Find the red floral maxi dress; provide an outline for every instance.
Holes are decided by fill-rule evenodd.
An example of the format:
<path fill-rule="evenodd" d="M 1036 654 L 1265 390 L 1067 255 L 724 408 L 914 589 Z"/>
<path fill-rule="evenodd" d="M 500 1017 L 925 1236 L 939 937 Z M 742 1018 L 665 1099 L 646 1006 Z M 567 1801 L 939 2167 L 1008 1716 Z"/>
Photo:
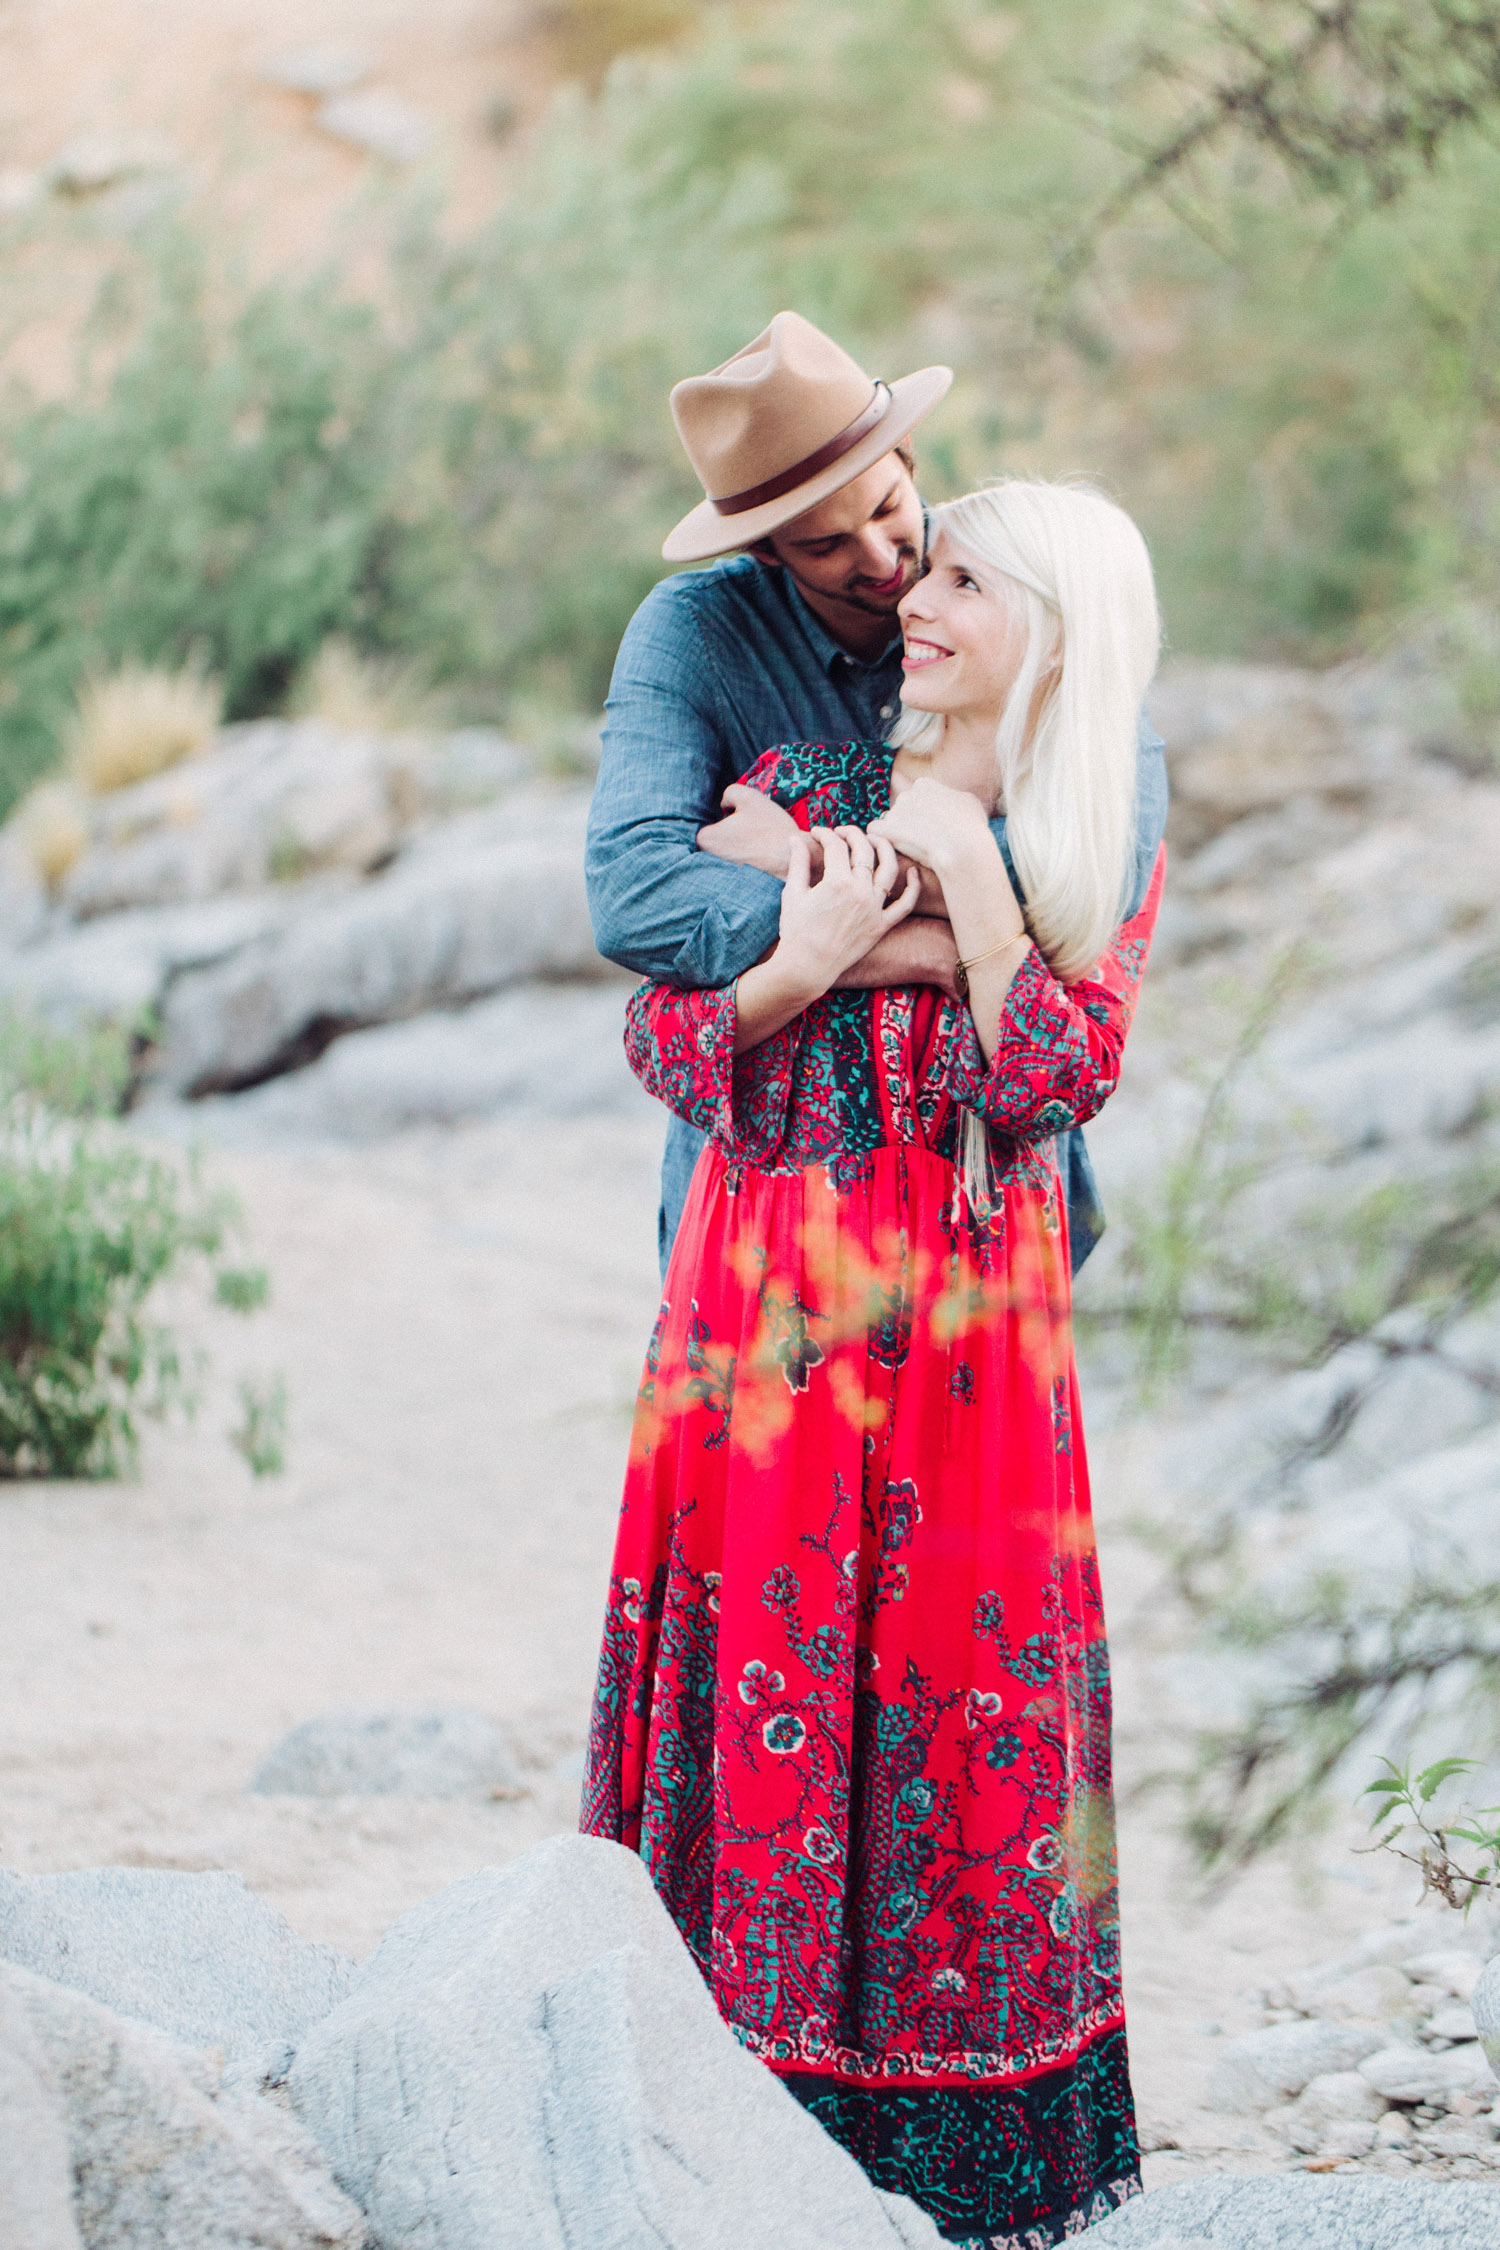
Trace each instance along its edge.
<path fill-rule="evenodd" d="M 626 1050 L 649 1090 L 708 1134 L 676 1240 L 638 1402 L 605 1624 L 584 1792 L 583 1829 L 638 1849 L 733 2030 L 883 2188 L 912 2196 L 955 2244 L 1038 2246 L 1077 2232 L 1137 2190 L 1138 2158 L 1123 2023 L 1111 1782 L 1109 1673 L 1071 1342 L 1069 1247 L 1052 1136 L 1096 1113 L 1113 1089 L 1162 888 L 1160 859 L 1146 900 L 1088 979 L 1063 988 L 1032 951 L 1012 981 L 989 1067 L 967 1011 L 926 987 L 831 993 L 753 1051 L 735 1058 L 736 991 L 642 986 L 631 1002 Z M 890 748 L 860 743 L 770 751 L 745 778 L 809 824 L 867 823 L 889 804 Z M 964 1108 L 985 1120 L 990 1187 L 955 1160 Z"/>

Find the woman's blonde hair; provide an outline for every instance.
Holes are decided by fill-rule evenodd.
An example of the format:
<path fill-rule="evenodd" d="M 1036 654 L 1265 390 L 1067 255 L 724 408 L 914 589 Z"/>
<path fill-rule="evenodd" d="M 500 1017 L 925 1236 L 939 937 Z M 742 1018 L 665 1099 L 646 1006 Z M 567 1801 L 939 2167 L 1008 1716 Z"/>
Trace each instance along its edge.
<path fill-rule="evenodd" d="M 983 574 L 1011 579 L 1024 599 L 1028 633 L 1022 663 L 999 722 L 996 749 L 1009 846 L 1026 899 L 1028 923 L 1051 967 L 1063 979 L 1079 978 L 1103 953 L 1124 909 L 1133 865 L 1138 714 L 1159 653 L 1160 625 L 1149 554 L 1139 530 L 1122 509 L 1087 484 L 1004 479 L 931 511 L 929 540 L 941 529 Z M 892 744 L 930 755 L 942 740 L 943 716 L 904 710 L 890 734 Z"/>

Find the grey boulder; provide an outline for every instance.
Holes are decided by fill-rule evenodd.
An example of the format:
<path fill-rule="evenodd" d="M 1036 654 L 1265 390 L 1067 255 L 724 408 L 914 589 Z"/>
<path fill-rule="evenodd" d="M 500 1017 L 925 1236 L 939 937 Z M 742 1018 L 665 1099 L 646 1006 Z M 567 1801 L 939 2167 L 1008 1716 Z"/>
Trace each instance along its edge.
<path fill-rule="evenodd" d="M 16 2235 L 16 2250 L 73 2250 L 66 2231 L 59 2231 L 56 2197 L 57 2121 L 65 2134 L 75 2233 L 90 2250 L 359 2250 L 364 2231 L 360 2213 L 337 2189 L 316 2147 L 294 2119 L 267 2100 L 218 2094 L 218 2056 L 197 2056 L 146 2025 L 128 2022 L 77 1993 L 17 1968 L 0 1968 L 0 2039 L 8 2066 L 31 2070 L 33 2083 L 57 2089 L 38 2155 L 38 2177 L 52 2184 L 52 2205 L 39 2211 L 51 2234 Z"/>
<path fill-rule="evenodd" d="M 455 1796 L 479 1787 L 506 1794 L 521 1794 L 524 1786 L 503 1736 L 489 1719 L 465 1709 L 330 1712 L 295 1727 L 266 1757 L 248 1785 L 254 1793 L 312 1796 L 353 1795 Z"/>
<path fill-rule="evenodd" d="M 308 2027 L 344 1997 L 354 1965 L 335 1949 L 303 1940 L 235 1874 L 105 1868 L 42 1876 L 0 1872 L 0 1958 L 195 2047 L 214 2047 L 248 2068 L 276 2067 Z"/>
<path fill-rule="evenodd" d="M 912 2203 L 884 2195 L 729 2032 L 636 1854 L 597 1839 L 553 1838 L 504 1868 L 465 1877 L 399 1920 L 357 1975 L 347 2000 L 303 2040 L 287 2082 L 296 2110 L 325 2150 L 342 2185 L 364 2209 L 373 2250 L 634 2250 L 901 2250 L 940 2250 L 936 2229 Z"/>
<path fill-rule="evenodd" d="M 1500 2250 L 1500 2194 L 1486 2186 L 1294 2175 L 1250 2177 L 1215 2176 L 1186 2181 L 1136 2199 L 1089 2231 L 1093 2250 L 1224 2250 Z"/>
<path fill-rule="evenodd" d="M 161 1042 L 149 1068 L 150 1083 L 170 1091 L 195 1094 L 241 1087 L 315 1054 L 338 1032 L 413 1015 L 432 1007 L 453 1007 L 527 979 L 614 976 L 594 947 L 584 885 L 583 850 L 587 798 L 578 792 L 513 798 L 506 804 L 458 816 L 416 840 L 392 867 L 340 896 L 310 905 L 281 930 L 217 966 L 175 979 L 163 1002 Z"/>
<path fill-rule="evenodd" d="M 1271 2026 L 1225 2042 L 1215 2057 L 1206 2089 L 1209 2106 L 1234 2113 L 1255 2112 L 1296 2096 L 1315 2078 L 1352 2069 L 1386 2041 L 1384 2030 L 1370 2026 L 1308 2021 Z"/>
<path fill-rule="evenodd" d="M 1487 2058 L 1472 2040 L 1467 2043 L 1437 2050 L 1413 2045 L 1384 2045 L 1361 2061 L 1359 2071 L 1387 2101 L 1410 2104 L 1422 2102 L 1444 2105 L 1452 2095 L 1485 2092 L 1493 2083 Z"/>
<path fill-rule="evenodd" d="M 1487 1963 L 1474 1985 L 1470 2004 L 1475 2025 L 1480 2037 L 1485 2055 L 1493 2071 L 1500 2076 L 1500 1957 Z"/>
<path fill-rule="evenodd" d="M 425 1124 L 453 1125 L 477 1118 L 646 1113 L 651 1102 L 629 1069 L 623 1050 L 625 988 L 603 984 L 527 986 L 467 1006 L 346 1034 L 315 1062 L 248 1091 L 182 1107 L 153 1105 L 146 1115 L 191 1126 L 222 1140 L 361 1140 Z"/>
<path fill-rule="evenodd" d="M 83 2250 L 74 2217 L 72 2163 L 68 2116 L 57 2081 L 34 2035 L 20 1999 L 0 1982 L 0 2225 L 0 2250 Z"/>

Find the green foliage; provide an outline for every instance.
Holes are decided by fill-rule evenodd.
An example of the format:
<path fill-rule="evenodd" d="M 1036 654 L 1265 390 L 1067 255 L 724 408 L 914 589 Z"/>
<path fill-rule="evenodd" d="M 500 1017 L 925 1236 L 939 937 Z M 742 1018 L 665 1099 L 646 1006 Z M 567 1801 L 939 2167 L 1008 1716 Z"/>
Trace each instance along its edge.
<path fill-rule="evenodd" d="M 246 1378 L 237 1386 L 242 1418 L 230 1433 L 230 1440 L 257 1479 L 283 1473 L 286 1459 L 287 1396 L 284 1378 L 278 1373 L 265 1385 Z"/>
<path fill-rule="evenodd" d="M 1448 1711 L 1458 1682 L 1476 1727 L 1490 1727 L 1500 1698 L 1500 1585 L 1479 1577 L 1423 1577 L 1394 1588 L 1384 1600 L 1326 1573 L 1282 1602 L 1238 1589 L 1231 1547 L 1211 1558 L 1200 1552 L 1181 1558 L 1184 1587 L 1205 1631 L 1206 1646 L 1252 1663 L 1261 1659 L 1270 1682 L 1232 1723 L 1202 1728 L 1186 1784 L 1187 1834 L 1204 1869 L 1221 1875 L 1242 1867 L 1319 1816 L 1333 1780 L 1362 1747 L 1396 1729 L 1408 1736 L 1437 1709 Z"/>
<path fill-rule="evenodd" d="M 0 1124 L 0 1476 L 105 1476 L 122 1474 L 136 1456 L 139 1414 L 160 1415 L 185 1394 L 184 1370 L 171 1332 L 147 1319 L 146 1302 L 157 1285 L 190 1258 L 209 1258 L 221 1247 L 226 1207 L 170 1167 L 102 1130 L 12 1112 Z"/>
<path fill-rule="evenodd" d="M 1103 472 L 1151 534 L 1175 644 L 1231 653 L 1337 654 L 1375 620 L 1469 586 L 1482 612 L 1494 590 L 1500 421 L 1491 375 L 1500 339 L 1499 157 L 1472 128 L 1487 102 L 1487 8 L 1475 0 L 1349 0 L 1239 12 L 1080 0 L 1068 9 L 946 0 L 680 8 L 674 0 L 570 0 L 569 17 L 606 52 L 672 33 L 668 48 L 615 61 L 594 91 L 564 90 L 494 221 L 463 242 L 414 209 L 363 306 L 334 273 L 246 291 L 171 223 L 121 255 L 71 396 L 0 404 L 0 811 L 51 761 L 73 686 L 87 669 L 129 658 L 212 670 L 237 717 L 277 708 L 329 636 L 441 693 L 456 716 L 504 717 L 519 700 L 565 713 L 597 708 L 622 624 L 657 575 L 660 536 L 697 493 L 666 411 L 672 381 L 725 358 L 787 303 L 830 326 L 878 372 L 951 359 L 961 380 L 919 442 L 925 488 L 937 496 L 1010 464 Z M 32 289 L 51 217 L 13 222 L 0 294 Z M 1067 252 L 1083 221 L 1128 208 L 1131 222 L 1095 230 L 1087 272 Z M 1285 58 L 1316 33 L 1318 69 L 1289 73 Z M 1149 170 L 1175 133 L 1190 157 Z"/>
<path fill-rule="evenodd" d="M 269 1276 L 263 1268 L 225 1268 L 220 1269 L 215 1278 L 214 1298 L 217 1303 L 238 1313 L 247 1314 L 263 1307 L 269 1298 Z"/>
<path fill-rule="evenodd" d="M 10 1006 L 0 1009 L 0 1104 L 36 1103 L 60 1117 L 85 1118 L 114 1114 L 121 1106 L 132 1076 L 132 1035 L 115 1023 L 100 1023 L 63 1031 L 43 1017 Z"/>
<path fill-rule="evenodd" d="M 194 1395 L 174 1334 L 150 1316 L 150 1301 L 159 1284 L 194 1268 L 215 1274 L 218 1301 L 248 1312 L 265 1297 L 263 1274 L 215 1265 L 236 1217 L 232 1199 L 207 1189 L 194 1172 L 149 1155 L 109 1121 L 129 1075 L 129 1043 L 112 1030 L 70 1035 L 14 1014 L 0 1028 L 0 1477 L 115 1476 L 136 1460 L 141 1416 L 162 1416 Z"/>
<path fill-rule="evenodd" d="M 1368 1784 L 1364 1794 L 1378 1799 L 1371 1821 L 1377 1845 L 1416 1866 L 1422 1874 L 1423 1895 L 1434 1894 L 1466 1914 L 1475 1902 L 1487 1892 L 1500 1892 L 1500 1806 L 1465 1809 L 1453 1820 L 1441 1821 L 1432 1810 L 1433 1799 L 1452 1781 L 1477 1769 L 1478 1760 L 1450 1755 L 1413 1774 L 1410 1762 L 1400 1766 L 1384 1758 L 1385 1775 Z"/>
<path fill-rule="evenodd" d="M 71 400 L 12 413 L 3 434 L 7 481 L 0 509 L 0 653 L 7 692 L 0 722 L 0 780 L 8 801 L 52 762 L 74 689 L 84 671 L 130 658 L 176 667 L 196 663 L 223 678 L 231 718 L 270 708 L 328 632 L 377 610 L 383 506 L 392 473 L 387 442 L 375 433 L 384 363 L 371 314 L 331 302 L 326 292 L 263 290 L 225 330 L 214 321 L 203 263 L 183 236 L 169 233 L 136 276 L 140 299 L 112 373 Z"/>

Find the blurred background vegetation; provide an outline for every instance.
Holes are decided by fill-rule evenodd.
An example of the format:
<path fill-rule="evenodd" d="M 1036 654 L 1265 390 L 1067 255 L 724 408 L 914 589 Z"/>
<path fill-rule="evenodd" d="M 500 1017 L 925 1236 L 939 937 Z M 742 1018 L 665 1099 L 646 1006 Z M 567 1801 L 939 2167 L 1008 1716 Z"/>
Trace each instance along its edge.
<path fill-rule="evenodd" d="M 506 721 L 598 709 L 621 626 L 657 574 L 660 536 L 696 494 L 666 411 L 671 382 L 736 350 L 782 305 L 798 305 L 884 374 L 943 358 L 960 373 L 952 399 L 920 435 L 922 485 L 936 497 L 1007 465 L 1102 475 L 1147 527 L 1177 650 L 1320 661 L 1441 614 L 1482 730 L 1500 713 L 1493 605 L 1500 417 L 1499 6 L 1492 0 L 1260 0 L 1245 10 L 1184 0 L 858 0 L 559 0 L 550 13 L 567 81 L 519 149 L 504 201 L 478 229 L 454 230 L 433 182 L 400 191 L 381 263 L 245 283 L 232 245 L 170 209 L 90 247 L 102 277 L 67 380 L 40 397 L 15 384 L 0 401 L 0 814 L 59 760 L 79 685 L 123 663 L 167 665 L 220 683 L 231 718 L 293 703 L 327 640 L 422 684 L 455 717 Z M 94 222 L 57 200 L 0 219 L 0 319 L 22 323 L 50 258 L 65 262 Z"/>

